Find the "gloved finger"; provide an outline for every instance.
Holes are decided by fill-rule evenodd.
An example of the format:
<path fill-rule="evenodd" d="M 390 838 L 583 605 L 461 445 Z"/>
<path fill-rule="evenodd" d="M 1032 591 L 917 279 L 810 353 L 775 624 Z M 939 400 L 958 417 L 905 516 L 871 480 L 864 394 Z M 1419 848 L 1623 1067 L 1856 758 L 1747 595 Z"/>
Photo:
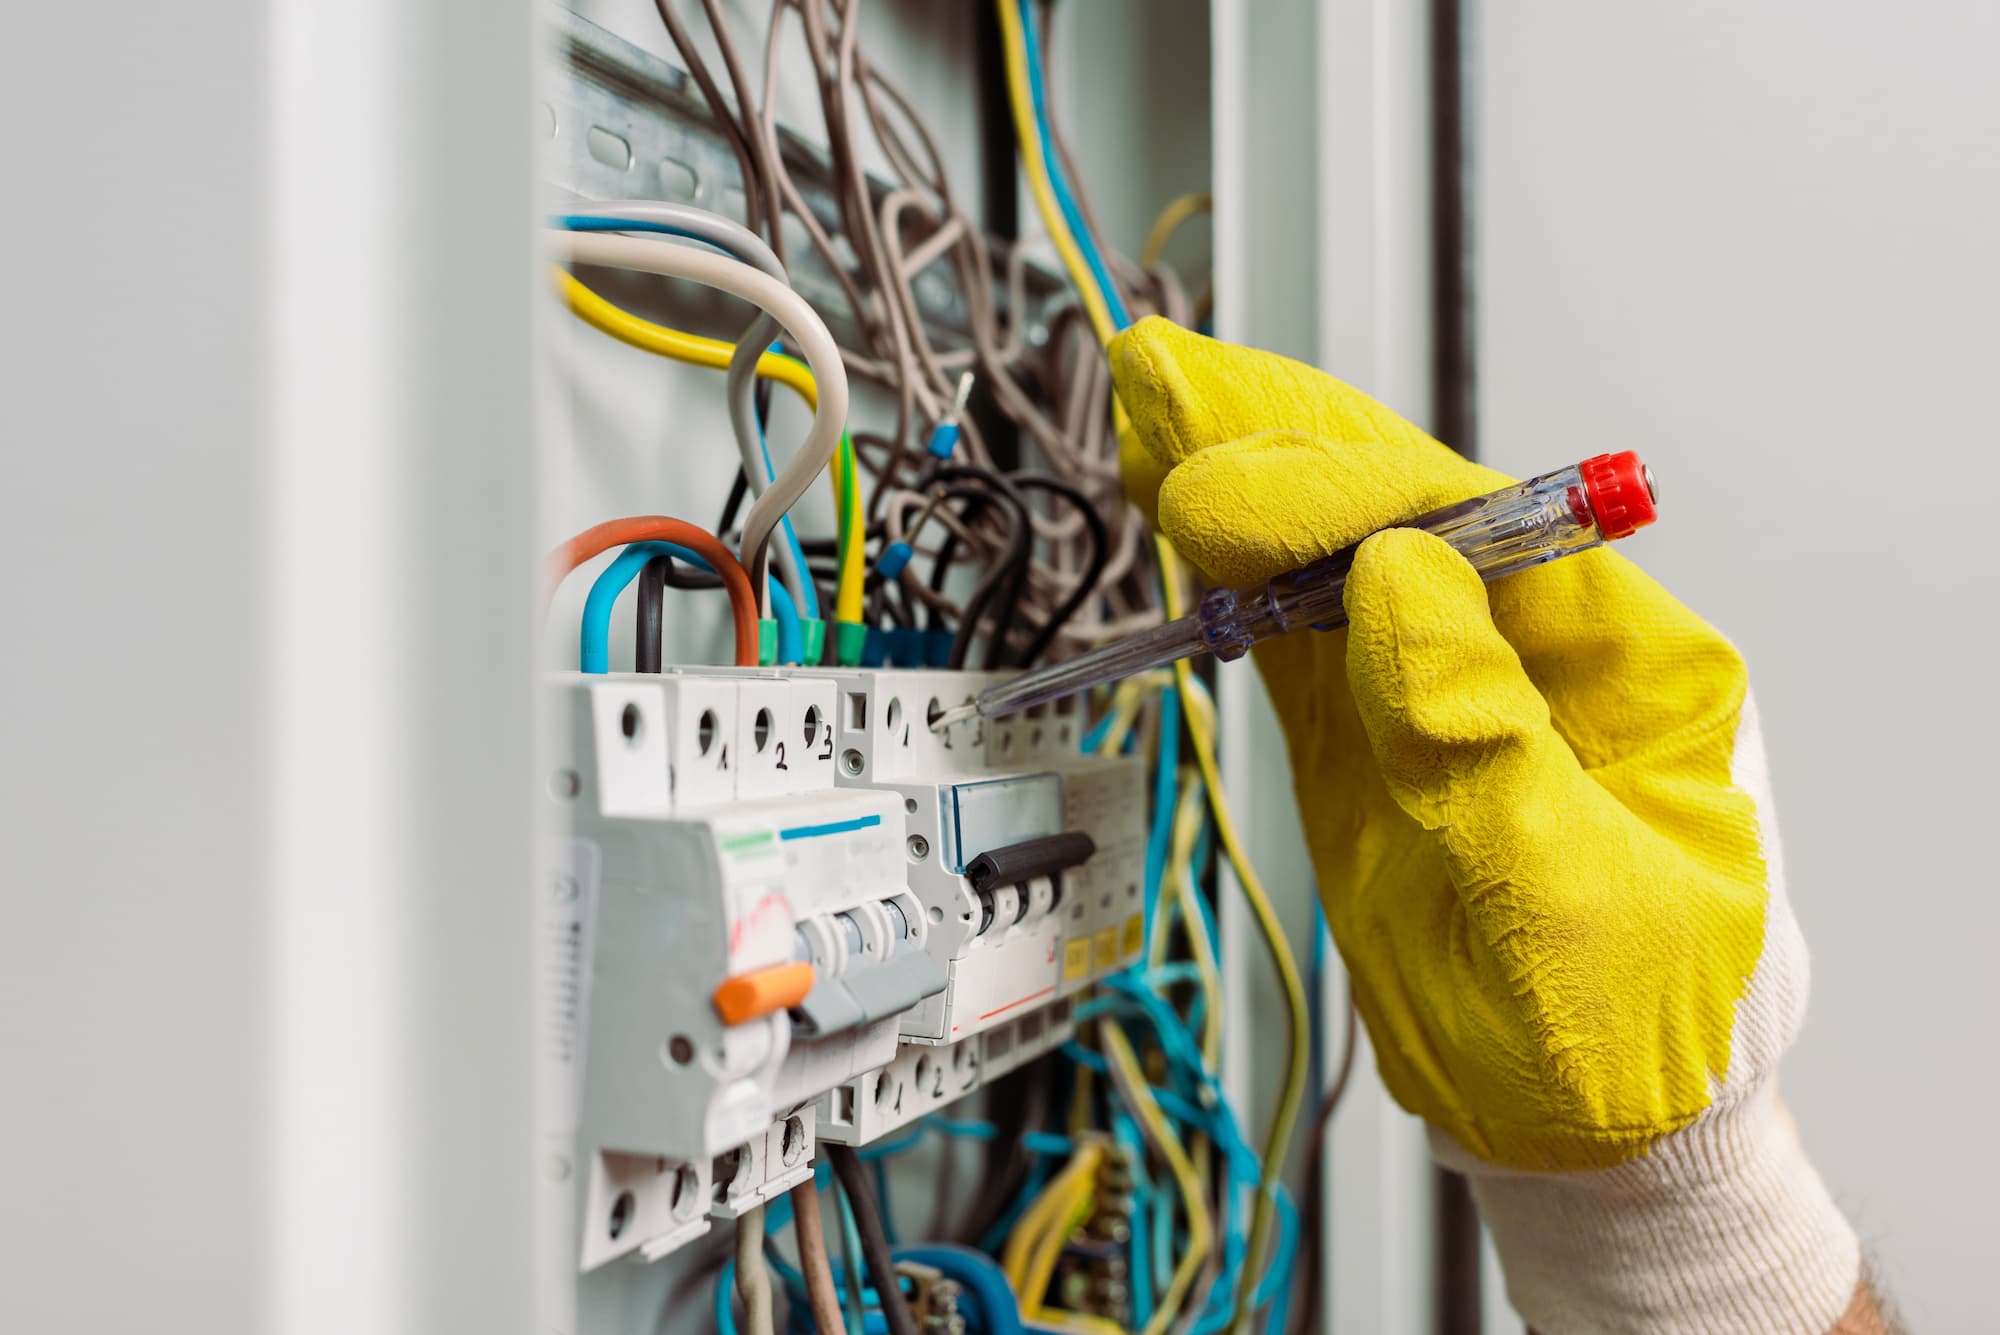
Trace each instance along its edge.
<path fill-rule="evenodd" d="M 1159 317 L 1147 317 L 1117 336 L 1109 347 L 1117 398 L 1138 428 L 1141 441 L 1163 468 L 1172 468 L 1202 450 L 1266 431 L 1291 430 L 1328 441 L 1373 443 L 1401 450 L 1405 471 L 1457 470 L 1464 461 L 1406 420 L 1367 395 L 1310 366 L 1268 352 L 1224 343 L 1185 329 Z M 1469 489 L 1452 500 L 1479 493 Z"/>
<path fill-rule="evenodd" d="M 1142 514 L 1149 525 L 1157 529 L 1160 523 L 1158 513 L 1159 493 L 1168 471 L 1143 445 L 1135 428 L 1128 426 L 1119 435 L 1119 463 L 1122 483 L 1126 496 Z"/>
<path fill-rule="evenodd" d="M 1507 483 L 1504 475 L 1455 459 L 1452 470 L 1409 470 L 1404 448 L 1376 440 L 1331 443 L 1297 431 L 1277 430 L 1206 447 L 1173 469 L 1159 489 L 1159 525 L 1179 551 L 1216 584 L 1237 585 L 1266 579 L 1354 543 L 1370 532 Z"/>
<path fill-rule="evenodd" d="M 1485 586 L 1465 558 L 1437 538 L 1414 530 L 1392 529 L 1371 536 L 1359 546 L 1346 586 L 1348 679 L 1357 711 L 1393 801 L 1423 828 L 1440 834 L 1459 885 L 1476 888 L 1488 898 L 1484 908 L 1512 913 L 1524 907 L 1523 897 L 1561 894 L 1577 886 L 1578 848 L 1589 848 L 1591 859 L 1648 858 L 1644 828 L 1588 777 L 1552 723 L 1548 704 L 1491 618 Z"/>

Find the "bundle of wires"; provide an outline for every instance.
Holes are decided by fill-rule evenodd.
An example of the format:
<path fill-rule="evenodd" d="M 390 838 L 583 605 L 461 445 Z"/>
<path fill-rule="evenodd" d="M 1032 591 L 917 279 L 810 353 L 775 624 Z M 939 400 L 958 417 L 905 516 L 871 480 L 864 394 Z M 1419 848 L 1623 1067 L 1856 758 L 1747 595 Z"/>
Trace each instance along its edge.
<path fill-rule="evenodd" d="M 1023 162 L 1045 229 L 1082 297 L 1094 328 L 1106 343 L 1124 322 L 1119 295 L 1053 142 L 1039 43 L 1032 39 L 1035 17 L 1032 0 L 994 0 L 1005 43 L 1010 99 Z M 1200 776 L 1219 837 L 1265 941 L 1285 995 L 1289 1037 L 1286 1067 L 1274 1115 L 1263 1144 L 1261 1175 L 1247 1247 L 1247 1267 L 1256 1274 L 1271 1255 L 1272 1236 L 1282 1202 L 1280 1176 L 1303 1099 L 1309 1067 L 1310 1017 L 1300 973 L 1272 904 L 1244 850 L 1221 784 L 1215 755 L 1213 711 L 1187 707 L 1185 717 Z M 1154 906 L 1172 819 L 1173 759 L 1178 732 L 1173 715 L 1195 700 L 1196 682 L 1186 661 L 1174 665 L 1175 689 L 1161 692 L 1157 794 L 1148 854 L 1146 903 Z M 1178 561 L 1164 539 L 1156 539 L 1165 615 L 1179 616 L 1182 590 Z M 1245 1330 L 1258 1306 L 1251 1285 L 1242 1285 L 1236 1293 L 1229 1327 Z M 1152 1008 L 1145 1008 L 1165 1049 L 1171 1029 Z M 1143 977 L 1120 991 L 1135 998 L 1146 993 Z M 1129 1097 L 1135 1065 L 1118 1084 Z M 1105 1032 L 1108 1046 L 1123 1045 L 1117 1029 Z"/>
<path fill-rule="evenodd" d="M 1038 213 L 1075 291 L 1038 346 L 1024 335 L 1030 309 L 1024 254 L 998 255 L 958 202 L 929 129 L 860 43 L 860 6 L 835 0 L 778 0 L 765 36 L 759 87 L 717 0 L 701 0 L 733 97 L 725 93 L 673 7 L 656 0 L 662 20 L 742 168 L 747 227 L 680 205 L 633 202 L 574 208 L 557 217 L 551 248 L 573 263 L 634 269 L 706 282 L 750 300 L 760 313 L 733 341 L 666 328 L 615 306 L 571 272 L 556 278 L 569 309 L 600 331 L 651 353 L 722 370 L 741 469 L 715 534 L 629 524 L 604 544 L 571 543 L 571 566 L 619 542 L 631 543 L 600 575 L 586 606 L 578 660 L 587 672 L 607 669 L 611 613 L 621 590 L 638 580 L 638 666 L 657 669 L 664 588 L 726 587 L 733 602 L 737 661 L 960 666 L 1025 667 L 1176 616 L 1185 589 L 1177 561 L 1121 497 L 1116 412 L 1103 345 L 1140 310 L 1193 324 L 1200 313 L 1160 258 L 1174 229 L 1208 207 L 1199 195 L 1168 205 L 1134 265 L 1106 248 L 1053 111 L 1047 25 L 1031 0 L 996 0 L 1015 128 Z M 1245 1330 L 1260 1312 L 1282 1329 L 1293 1221 L 1278 1179 L 1305 1090 L 1308 1021 L 1303 988 L 1268 897 L 1243 851 L 1216 769 L 1214 709 L 1184 664 L 1113 693 L 1091 745 L 1148 756 L 1153 799 L 1143 881 L 1147 963 L 1112 979 L 1078 1011 L 1079 1040 L 1070 1046 L 1075 1133 L 1059 1154 L 1016 1154 L 1005 1177 L 1020 1187 L 976 1222 L 1033 1321 L 1083 1331 L 1104 1317 L 1067 1307 L 1058 1278 L 1082 1221 L 1098 1209 L 1090 1166 L 1122 1162 L 1135 1182 L 1127 1254 L 1130 1324 L 1146 1332 Z M 1285 1075 L 1270 1126 L 1253 1152 L 1217 1076 L 1223 1007 L 1210 898 L 1197 881 L 1215 842 L 1233 868 L 1282 983 L 1290 1028 Z M 776 67 L 790 32 L 801 36 L 819 96 L 833 176 L 833 218 L 806 205 L 775 120 Z M 797 225 L 844 295 L 848 318 L 844 344 L 789 289 L 784 221 Z M 813 412 L 812 429 L 784 469 L 773 467 L 762 383 L 786 387 Z M 971 338 L 962 346 L 937 345 L 923 318 L 917 280 L 944 275 L 961 294 Z M 846 1287 L 844 1325 L 865 1335 L 867 1310 L 858 1245 L 834 1283 L 802 1287 L 824 1330 L 834 1290 Z M 831 538 L 801 536 L 788 512 L 819 472 L 828 471 L 837 525 Z M 847 432 L 849 376 L 887 390 L 896 406 L 889 430 Z M 864 131 L 898 178 L 883 192 L 862 173 Z M 988 435 L 1000 425 L 1017 434 L 1021 467 L 1002 468 Z M 887 1322 L 896 1303 L 877 1274 L 876 1307 Z"/>

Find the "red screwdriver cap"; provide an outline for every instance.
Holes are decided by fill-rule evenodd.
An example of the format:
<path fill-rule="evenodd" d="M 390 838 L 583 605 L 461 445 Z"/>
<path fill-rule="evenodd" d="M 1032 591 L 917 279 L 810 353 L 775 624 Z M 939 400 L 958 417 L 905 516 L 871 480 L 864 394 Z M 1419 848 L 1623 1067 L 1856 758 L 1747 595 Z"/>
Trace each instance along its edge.
<path fill-rule="evenodd" d="M 1579 468 L 1591 510 L 1601 532 L 1607 540 L 1620 539 L 1657 520 L 1656 492 L 1650 472 L 1633 451 L 1596 456 L 1581 463 Z"/>

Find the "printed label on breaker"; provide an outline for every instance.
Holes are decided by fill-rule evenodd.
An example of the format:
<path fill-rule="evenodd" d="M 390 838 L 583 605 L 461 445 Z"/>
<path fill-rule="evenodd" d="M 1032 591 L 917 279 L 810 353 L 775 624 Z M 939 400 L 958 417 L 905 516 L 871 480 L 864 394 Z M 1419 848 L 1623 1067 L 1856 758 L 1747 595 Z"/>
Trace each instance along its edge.
<path fill-rule="evenodd" d="M 594 943 L 602 856 L 595 842 L 574 838 L 559 845 L 546 882 L 545 991 L 544 995 L 545 1055 L 552 1067 L 543 1088 L 553 1105 L 548 1120 L 553 1129 L 568 1134 L 577 1127 L 582 1103 Z"/>
<path fill-rule="evenodd" d="M 1063 977 L 1066 982 L 1085 976 L 1090 971 L 1091 953 L 1091 942 L 1089 938 L 1077 937 L 1067 941 L 1064 946 Z"/>
<path fill-rule="evenodd" d="M 1137 954 L 1144 943 L 1144 919 L 1142 914 L 1132 914 L 1124 923 L 1121 954 L 1128 958 Z"/>
<path fill-rule="evenodd" d="M 1093 939 L 1093 967 L 1099 971 L 1108 970 L 1116 966 L 1119 957 L 1118 942 L 1118 929 L 1114 927 L 1107 927 L 1098 932 Z"/>

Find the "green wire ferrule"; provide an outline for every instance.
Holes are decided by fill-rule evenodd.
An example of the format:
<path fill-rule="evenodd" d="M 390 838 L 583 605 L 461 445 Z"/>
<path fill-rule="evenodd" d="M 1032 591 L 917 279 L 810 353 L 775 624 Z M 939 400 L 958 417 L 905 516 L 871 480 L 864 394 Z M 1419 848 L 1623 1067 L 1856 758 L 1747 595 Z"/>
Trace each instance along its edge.
<path fill-rule="evenodd" d="M 842 620 L 835 623 L 835 651 L 837 664 L 842 667 L 857 667 L 861 663 L 866 645 L 867 627 L 862 623 Z"/>
<path fill-rule="evenodd" d="M 825 644 L 826 624 L 824 620 L 819 618 L 801 618 L 800 622 L 803 652 L 802 657 L 803 665 L 811 666 L 819 664 L 822 658 Z"/>
<path fill-rule="evenodd" d="M 776 663 L 778 634 L 775 619 L 760 619 L 758 629 L 758 660 L 760 666 L 772 666 Z"/>

